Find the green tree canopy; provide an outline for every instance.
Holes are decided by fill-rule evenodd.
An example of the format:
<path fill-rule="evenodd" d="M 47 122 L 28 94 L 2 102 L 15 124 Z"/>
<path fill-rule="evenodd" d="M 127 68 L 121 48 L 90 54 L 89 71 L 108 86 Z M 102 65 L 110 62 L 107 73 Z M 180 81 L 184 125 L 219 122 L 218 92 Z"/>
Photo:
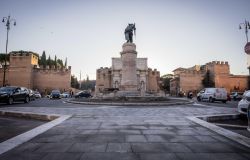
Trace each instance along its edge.
<path fill-rule="evenodd" d="M 160 87 L 165 93 L 169 93 L 170 91 L 170 80 L 173 79 L 174 75 L 173 77 L 173 74 L 166 74 L 162 76 L 161 75 L 161 80 L 162 82 L 160 86 Z"/>
<path fill-rule="evenodd" d="M 53 62 L 52 61 L 50 57 L 50 55 L 47 60 L 47 66 L 48 64 L 50 69 L 51 67 Z"/>
<path fill-rule="evenodd" d="M 46 54 L 44 50 L 40 59 L 39 58 L 40 62 L 39 60 L 39 65 L 41 65 L 45 68 L 47 64 Z"/>
<path fill-rule="evenodd" d="M 205 75 L 204 79 L 202 81 L 203 86 L 206 87 L 215 87 L 215 84 L 211 77 L 210 72 L 209 70 L 208 70 Z"/>
<path fill-rule="evenodd" d="M 78 90 L 79 86 L 79 83 L 77 79 L 78 78 L 73 75 L 71 75 L 71 87 L 73 88 L 77 88 Z"/>
<path fill-rule="evenodd" d="M 56 69 L 57 69 L 57 56 L 55 55 L 53 63 Z"/>
<path fill-rule="evenodd" d="M 5 58 L 6 54 L 4 53 L 0 53 L 0 62 L 4 62 L 5 60 Z M 7 54 L 6 60 L 7 61 L 9 61 L 9 54 Z"/>
<path fill-rule="evenodd" d="M 50 69 L 51 68 L 53 64 L 57 70 L 59 64 L 61 67 L 65 67 L 63 66 L 67 65 L 67 59 L 66 57 L 65 65 L 64 65 L 62 60 L 58 58 L 57 58 L 56 54 L 53 61 L 53 58 L 52 60 L 49 54 L 49 56 L 46 60 L 46 54 L 44 50 L 42 54 L 42 55 L 39 59 L 39 65 L 46 67 L 46 65 L 49 65 Z"/>
<path fill-rule="evenodd" d="M 59 64 L 62 68 L 63 66 L 63 61 L 61 59 L 57 59 L 57 64 Z"/>
<path fill-rule="evenodd" d="M 67 68 L 67 57 L 66 57 L 64 65 L 65 68 Z"/>

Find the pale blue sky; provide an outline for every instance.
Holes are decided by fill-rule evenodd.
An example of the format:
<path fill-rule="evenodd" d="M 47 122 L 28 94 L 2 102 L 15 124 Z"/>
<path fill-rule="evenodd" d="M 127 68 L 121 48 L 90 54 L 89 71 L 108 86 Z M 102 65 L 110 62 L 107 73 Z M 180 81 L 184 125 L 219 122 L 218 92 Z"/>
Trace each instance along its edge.
<path fill-rule="evenodd" d="M 62 59 L 68 58 L 68 65 L 72 65 L 72 73 L 79 77 L 80 69 L 82 72 L 82 79 L 89 75 L 91 79 L 95 79 L 95 73 L 97 68 L 102 67 L 111 67 L 111 57 L 119 57 L 122 45 L 125 41 L 124 34 L 124 30 L 128 23 L 136 23 L 137 33 L 135 44 L 137 45 L 138 57 L 147 57 L 149 67 L 158 69 L 163 74 L 170 73 L 178 67 L 190 67 L 196 64 L 204 64 L 211 61 L 228 61 L 231 68 L 231 73 L 236 74 L 248 74 L 247 65 L 247 59 L 243 49 L 246 42 L 244 31 L 238 29 L 238 25 L 246 19 L 250 21 L 250 0 L 87 0 L 23 0 L 0 0 L 0 18 L 10 15 L 17 20 L 17 26 L 11 28 L 9 38 L 9 51 L 16 50 L 26 50 L 36 52 L 41 54 L 44 49 L 53 59 L 55 54 Z M 5 52 L 6 29 L 3 23 L 0 24 L 0 52 Z"/>

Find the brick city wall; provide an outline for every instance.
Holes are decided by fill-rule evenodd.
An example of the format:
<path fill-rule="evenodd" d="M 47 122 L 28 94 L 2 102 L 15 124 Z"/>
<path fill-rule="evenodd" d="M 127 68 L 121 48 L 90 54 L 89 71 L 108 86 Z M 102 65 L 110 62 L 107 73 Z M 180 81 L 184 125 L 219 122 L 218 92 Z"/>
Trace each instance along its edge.
<path fill-rule="evenodd" d="M 248 87 L 248 76 L 238 75 L 230 75 L 226 76 L 217 76 L 215 82 L 216 80 L 215 86 L 217 87 L 221 87 L 226 88 L 227 92 L 235 91 L 236 90 L 241 91 L 245 91 Z"/>
<path fill-rule="evenodd" d="M 66 91 L 71 90 L 70 86 L 71 78 L 71 66 L 67 69 L 62 68 L 60 69 L 55 69 L 54 65 L 50 70 L 48 65 L 45 69 L 41 68 L 38 68 L 38 61 L 39 55 L 35 53 L 31 52 L 23 51 L 15 51 L 10 53 L 10 61 L 8 66 L 8 70 L 6 72 L 6 84 L 11 85 L 17 86 L 21 86 L 36 90 L 36 89 L 43 93 L 45 92 L 45 91 L 49 93 L 52 89 L 59 89 L 62 91 Z M 0 82 L 2 86 L 3 78 L 3 68 L 0 68 Z"/>
<path fill-rule="evenodd" d="M 96 89 L 95 87 L 96 93 L 98 93 L 104 90 L 104 88 L 109 88 L 113 87 L 111 85 L 112 80 L 111 77 L 111 69 L 107 67 L 103 68 L 102 67 L 99 69 L 97 69 L 96 74 Z"/>
<path fill-rule="evenodd" d="M 159 86 L 160 76 L 160 72 L 155 69 L 153 70 L 149 68 L 148 71 L 148 80 L 147 84 L 148 83 L 147 87 L 147 91 L 150 92 L 159 92 L 160 90 Z"/>
<path fill-rule="evenodd" d="M 187 93 L 189 91 L 195 92 L 195 93 L 201 90 L 203 87 L 202 81 L 204 77 L 204 73 L 203 72 L 195 71 L 187 71 L 183 73 L 180 73 L 179 83 L 180 87 L 180 90 L 185 92 Z"/>
<path fill-rule="evenodd" d="M 29 52 L 19 51 L 21 52 L 11 52 L 10 55 L 10 60 L 8 68 L 8 80 L 6 84 L 16 86 L 21 86 L 29 88 L 33 88 L 33 79 L 32 81 L 33 74 L 32 70 L 33 64 L 37 64 L 38 62 L 38 57 L 35 53 Z"/>
<path fill-rule="evenodd" d="M 34 68 L 33 72 L 34 78 L 33 77 L 34 83 L 34 89 L 36 89 L 43 93 L 48 92 L 48 94 L 51 90 L 55 89 L 59 89 L 62 93 L 62 91 L 68 91 L 70 90 L 71 72 L 70 68 L 68 69 L 42 69 Z"/>
<path fill-rule="evenodd" d="M 214 81 L 215 83 L 215 87 L 223 87 L 228 91 L 226 92 L 236 91 L 234 90 L 242 91 L 246 90 L 248 87 L 248 76 L 240 75 L 231 75 L 230 72 L 230 67 L 228 63 L 229 62 L 217 61 L 212 61 L 214 62 L 210 62 L 205 65 L 205 69 L 202 71 L 196 71 L 192 69 L 187 69 L 177 70 L 175 76 L 178 76 L 170 82 L 171 89 L 170 90 L 171 93 L 178 94 L 179 91 L 182 91 L 186 93 L 189 91 L 198 91 L 204 88 L 202 81 L 205 77 L 207 71 L 210 71 L 210 80 Z"/>

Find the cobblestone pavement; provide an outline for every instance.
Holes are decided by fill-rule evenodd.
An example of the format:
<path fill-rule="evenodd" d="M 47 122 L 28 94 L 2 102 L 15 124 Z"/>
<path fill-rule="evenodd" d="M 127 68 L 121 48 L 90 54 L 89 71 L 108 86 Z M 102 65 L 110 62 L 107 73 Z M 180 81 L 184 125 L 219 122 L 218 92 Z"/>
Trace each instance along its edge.
<path fill-rule="evenodd" d="M 250 159 L 250 149 L 221 136 L 216 133 L 198 125 L 186 118 L 188 116 L 236 113 L 236 108 L 214 107 L 194 105 L 159 107 L 134 107 L 98 106 L 82 107 L 74 105 L 73 107 L 67 107 L 60 108 L 60 106 L 52 108 L 46 107 L 18 107 L 0 108 L 4 110 L 45 113 L 50 113 L 72 115 L 74 116 L 44 133 L 21 145 L 1 155 L 0 160 L 82 160 L 175 160 L 187 160 L 191 159 L 208 160 L 215 160 L 219 159 L 232 160 L 245 160 Z"/>

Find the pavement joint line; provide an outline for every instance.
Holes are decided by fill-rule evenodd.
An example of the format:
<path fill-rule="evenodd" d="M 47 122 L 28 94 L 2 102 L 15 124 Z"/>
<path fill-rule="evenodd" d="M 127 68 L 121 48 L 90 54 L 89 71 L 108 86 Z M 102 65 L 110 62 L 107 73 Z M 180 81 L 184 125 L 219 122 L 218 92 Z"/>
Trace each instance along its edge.
<path fill-rule="evenodd" d="M 250 148 L 250 138 L 248 138 L 239 134 L 226 129 L 220 127 L 206 121 L 209 119 L 209 116 L 205 115 L 207 116 L 198 116 L 186 117 L 190 120 L 196 123 L 213 131 L 225 137 L 241 144 L 249 148 Z M 231 115 L 232 117 L 237 116 L 239 115 L 237 114 L 219 114 L 215 115 L 210 115 L 215 117 L 222 116 L 229 116 Z"/>
<path fill-rule="evenodd" d="M 47 115 L 49 117 L 58 117 L 51 121 L 39 126 L 28 131 L 19 135 L 9 139 L 1 143 L 0 144 L 0 155 L 30 140 L 36 136 L 44 132 L 61 123 L 71 117 L 71 115 L 67 115 L 51 114 L 43 114 L 28 112 L 8 111 L 4 111 L 0 110 L 0 114 L 3 115 L 3 112 L 13 113 L 23 115 L 29 115 L 29 114 L 41 116 Z"/>

